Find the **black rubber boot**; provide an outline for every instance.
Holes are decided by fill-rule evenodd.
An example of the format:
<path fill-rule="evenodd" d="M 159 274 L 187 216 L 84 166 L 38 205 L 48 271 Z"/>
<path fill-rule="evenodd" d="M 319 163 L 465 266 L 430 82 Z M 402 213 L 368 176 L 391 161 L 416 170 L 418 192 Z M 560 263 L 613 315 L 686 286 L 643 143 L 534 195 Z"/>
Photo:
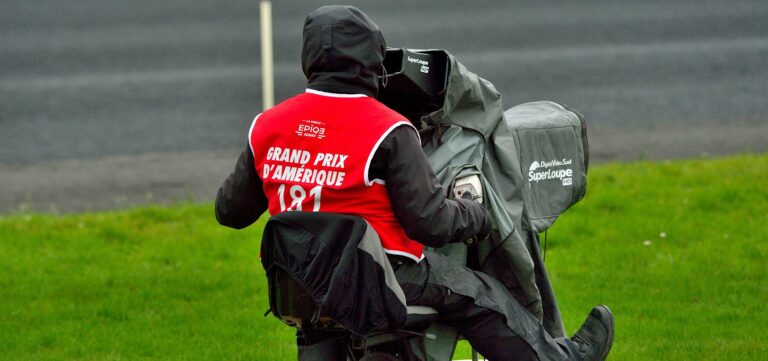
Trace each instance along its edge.
<path fill-rule="evenodd" d="M 601 361 L 605 360 L 612 346 L 614 335 L 614 318 L 612 313 L 608 307 L 603 305 L 599 305 L 593 308 L 585 321 L 577 332 L 573 336 L 571 340 L 576 346 L 574 351 L 585 361 Z"/>

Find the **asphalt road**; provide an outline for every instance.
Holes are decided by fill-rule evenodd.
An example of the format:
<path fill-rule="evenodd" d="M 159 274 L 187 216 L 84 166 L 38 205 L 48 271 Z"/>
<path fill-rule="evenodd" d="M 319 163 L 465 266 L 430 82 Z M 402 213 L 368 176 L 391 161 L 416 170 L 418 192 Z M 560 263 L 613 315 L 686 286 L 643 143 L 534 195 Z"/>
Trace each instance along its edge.
<path fill-rule="evenodd" d="M 258 1 L 192 1 L 5 0 L 0 13 L 0 213 L 31 209 L 51 211 L 93 210 L 183 199 L 210 200 L 235 159 L 251 119 L 261 110 Z M 589 123 L 593 161 L 681 158 L 768 151 L 768 2 L 717 0 L 645 1 L 419 1 L 367 1 L 349 1 L 367 12 L 381 27 L 390 47 L 448 49 L 470 69 L 495 84 L 508 107 L 527 101 L 546 99 L 561 101 L 585 114 Z M 274 1 L 275 60 L 278 101 L 305 89 L 299 63 L 303 17 L 324 1 Z"/>

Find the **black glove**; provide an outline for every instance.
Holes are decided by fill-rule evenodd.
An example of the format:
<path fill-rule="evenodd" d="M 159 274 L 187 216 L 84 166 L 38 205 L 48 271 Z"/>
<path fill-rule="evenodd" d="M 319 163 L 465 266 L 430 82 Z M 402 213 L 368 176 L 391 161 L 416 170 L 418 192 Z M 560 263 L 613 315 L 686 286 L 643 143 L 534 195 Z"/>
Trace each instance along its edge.
<path fill-rule="evenodd" d="M 492 230 L 492 225 L 491 218 L 489 213 L 485 207 L 483 207 L 485 217 L 483 219 L 483 226 L 482 226 L 480 231 L 477 235 L 477 239 L 480 240 L 484 240 L 488 238 L 489 237 Z"/>
<path fill-rule="evenodd" d="M 466 244 L 471 245 L 475 244 L 479 241 L 484 240 L 488 238 L 492 229 L 491 217 L 486 208 L 481 205 L 483 212 L 483 223 L 479 232 L 473 237 L 471 237 L 465 241 Z M 467 191 L 462 194 L 460 198 L 474 201 L 475 197 L 471 192 Z"/>

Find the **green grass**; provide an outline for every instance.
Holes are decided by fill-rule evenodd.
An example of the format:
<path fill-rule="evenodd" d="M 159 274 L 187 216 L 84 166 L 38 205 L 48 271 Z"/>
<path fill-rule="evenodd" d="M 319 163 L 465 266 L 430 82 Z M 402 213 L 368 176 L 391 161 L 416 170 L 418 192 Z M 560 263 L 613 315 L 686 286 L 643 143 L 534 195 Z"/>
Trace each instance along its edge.
<path fill-rule="evenodd" d="M 259 224 L 251 230 L 237 232 L 218 226 L 213 218 L 211 205 L 184 205 L 170 208 L 147 208 L 121 212 L 61 217 L 33 215 L 4 218 L 0 223 L 0 359 L 82 359 L 86 360 L 185 359 L 269 360 L 295 358 L 291 332 L 273 319 L 261 316 L 267 308 L 266 287 L 258 257 Z"/>
<path fill-rule="evenodd" d="M 75 359 L 80 360 L 186 360 L 190 359 L 265 360 L 295 359 L 293 331 L 263 312 L 268 308 L 264 275 L 258 260 L 259 236 L 263 222 L 245 231 L 231 231 L 215 224 L 211 204 L 152 207 L 110 213 L 58 216 L 32 214 L 0 217 L 0 359 L 15 360 Z M 594 166 L 590 171 L 588 196 L 559 220 L 548 234 L 547 264 L 569 332 L 576 330 L 593 304 L 606 303 L 615 311 L 617 324 L 616 339 L 611 360 L 758 360 L 768 352 L 768 313 L 764 304 L 768 298 L 768 187 L 768 155 L 746 155 L 721 159 L 654 163 L 648 162 Z M 469 357 L 465 347 L 460 349 L 459 356 Z"/>

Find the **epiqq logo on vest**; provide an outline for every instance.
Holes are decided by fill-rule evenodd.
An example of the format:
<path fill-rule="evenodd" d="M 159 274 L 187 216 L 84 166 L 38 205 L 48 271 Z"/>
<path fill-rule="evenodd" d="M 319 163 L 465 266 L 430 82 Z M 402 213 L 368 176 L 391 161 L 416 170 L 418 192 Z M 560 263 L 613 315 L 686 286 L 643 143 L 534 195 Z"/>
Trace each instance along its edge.
<path fill-rule="evenodd" d="M 322 139 L 326 137 L 326 132 L 325 123 L 321 121 L 313 120 L 301 120 L 295 132 L 298 136 L 303 137 L 309 138 Z"/>

